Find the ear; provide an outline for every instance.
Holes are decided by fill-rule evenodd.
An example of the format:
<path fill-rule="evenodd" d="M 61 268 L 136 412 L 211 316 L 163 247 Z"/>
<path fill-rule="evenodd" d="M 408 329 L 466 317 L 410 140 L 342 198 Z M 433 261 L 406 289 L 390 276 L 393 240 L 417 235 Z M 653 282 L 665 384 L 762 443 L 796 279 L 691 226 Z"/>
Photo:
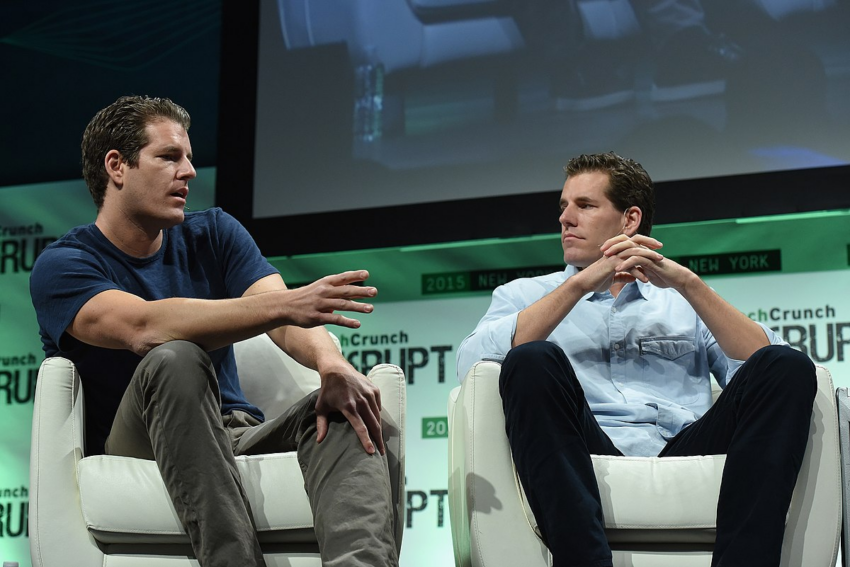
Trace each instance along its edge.
<path fill-rule="evenodd" d="M 636 235 L 642 219 L 642 212 L 640 208 L 636 206 L 630 206 L 624 213 L 624 224 L 623 233 L 630 237 Z"/>
<path fill-rule="evenodd" d="M 107 153 L 104 159 L 104 163 L 106 171 L 115 186 L 119 188 L 123 187 L 123 178 L 124 176 L 126 163 L 118 150 L 113 149 Z"/>

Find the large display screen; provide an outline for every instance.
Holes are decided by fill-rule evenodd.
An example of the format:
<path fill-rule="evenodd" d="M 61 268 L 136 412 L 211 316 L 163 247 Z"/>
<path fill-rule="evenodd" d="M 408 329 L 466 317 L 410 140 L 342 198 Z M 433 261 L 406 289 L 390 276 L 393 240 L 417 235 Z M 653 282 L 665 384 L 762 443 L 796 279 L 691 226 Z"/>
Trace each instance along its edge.
<path fill-rule="evenodd" d="M 254 12 L 242 10 L 241 41 L 254 48 L 246 29 L 256 29 L 256 72 L 237 82 L 222 68 L 223 89 L 239 89 L 253 110 L 254 130 L 232 152 L 219 150 L 220 192 L 238 192 L 239 215 L 257 230 L 264 253 L 289 254 L 538 232 L 546 194 L 554 205 L 566 159 L 577 154 L 612 150 L 640 161 L 658 183 L 687 193 L 687 199 L 668 210 L 701 209 L 703 218 L 801 210 L 799 199 L 767 211 L 749 201 L 774 199 L 787 179 L 800 184 L 788 193 L 794 195 L 818 177 L 810 172 L 827 167 L 829 180 L 846 179 L 850 148 L 850 9 L 832 0 L 731 0 L 701 4 L 698 0 L 416 0 L 389 2 L 370 0 L 259 0 Z M 230 155 L 252 171 L 235 179 L 228 177 Z M 726 191 L 737 203 L 713 203 Z M 811 206 L 842 206 L 839 197 Z M 221 123 L 229 119 L 223 90 Z M 248 66 L 250 50 L 233 65 Z M 767 195 L 747 187 L 773 186 Z M 751 174 L 784 173 L 756 180 Z M 819 180 L 818 191 L 835 192 Z M 285 231 L 298 228 L 301 238 Z M 556 231 L 555 215 L 547 223 Z M 712 183 L 679 183 L 697 179 Z"/>

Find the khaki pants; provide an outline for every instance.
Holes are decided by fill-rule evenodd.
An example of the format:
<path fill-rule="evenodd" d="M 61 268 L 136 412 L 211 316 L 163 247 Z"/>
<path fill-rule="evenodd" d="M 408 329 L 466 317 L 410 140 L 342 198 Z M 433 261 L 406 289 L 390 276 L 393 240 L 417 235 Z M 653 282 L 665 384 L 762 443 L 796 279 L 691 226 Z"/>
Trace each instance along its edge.
<path fill-rule="evenodd" d="M 392 515 L 391 490 L 386 457 L 366 453 L 352 427 L 341 414 L 330 416 L 328 436 L 317 445 L 315 405 L 318 391 L 304 398 L 281 416 L 261 424 L 243 412 L 221 417 L 218 382 L 210 359 L 202 349 L 187 341 L 173 341 L 153 349 L 140 363 L 124 395 L 106 443 L 106 454 L 128 456 L 156 461 L 177 512 L 189 536 L 195 554 L 202 567 L 265 566 L 248 503 L 233 456 L 296 451 L 311 504 L 322 561 L 324 566 L 396 566 L 398 562 Z"/>

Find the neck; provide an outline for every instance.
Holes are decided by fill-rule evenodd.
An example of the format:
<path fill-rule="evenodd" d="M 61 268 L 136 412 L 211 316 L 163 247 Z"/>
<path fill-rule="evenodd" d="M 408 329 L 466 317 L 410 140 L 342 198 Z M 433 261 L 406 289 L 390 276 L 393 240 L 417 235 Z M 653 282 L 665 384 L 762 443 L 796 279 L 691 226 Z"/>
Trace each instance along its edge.
<path fill-rule="evenodd" d="M 609 292 L 616 298 L 622 290 L 626 284 L 624 283 L 613 283 L 609 288 Z"/>
<path fill-rule="evenodd" d="M 146 227 L 137 221 L 128 216 L 119 214 L 113 214 L 101 208 L 94 223 L 108 240 L 123 252 L 131 256 L 139 258 L 147 257 L 157 252 L 162 244 L 162 229 L 157 227 Z"/>

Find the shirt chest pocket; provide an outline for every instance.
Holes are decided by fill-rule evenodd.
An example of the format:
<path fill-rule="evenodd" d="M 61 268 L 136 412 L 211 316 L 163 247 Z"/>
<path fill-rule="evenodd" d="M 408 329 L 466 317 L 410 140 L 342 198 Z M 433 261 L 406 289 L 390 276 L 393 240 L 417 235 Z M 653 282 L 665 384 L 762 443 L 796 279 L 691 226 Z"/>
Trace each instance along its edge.
<path fill-rule="evenodd" d="M 668 336 L 666 337 L 649 337 L 639 339 L 639 348 L 641 357 L 648 360 L 655 356 L 671 361 L 673 361 L 687 355 L 691 355 L 696 351 L 692 337 L 684 336 Z"/>
<path fill-rule="evenodd" d="M 640 359 L 643 370 L 641 387 L 649 394 L 662 400 L 666 400 L 676 405 L 683 406 L 693 402 L 698 399 L 701 390 L 699 377 L 694 376 L 695 348 L 693 337 L 685 336 L 664 336 L 662 337 L 647 337 L 639 339 Z"/>

